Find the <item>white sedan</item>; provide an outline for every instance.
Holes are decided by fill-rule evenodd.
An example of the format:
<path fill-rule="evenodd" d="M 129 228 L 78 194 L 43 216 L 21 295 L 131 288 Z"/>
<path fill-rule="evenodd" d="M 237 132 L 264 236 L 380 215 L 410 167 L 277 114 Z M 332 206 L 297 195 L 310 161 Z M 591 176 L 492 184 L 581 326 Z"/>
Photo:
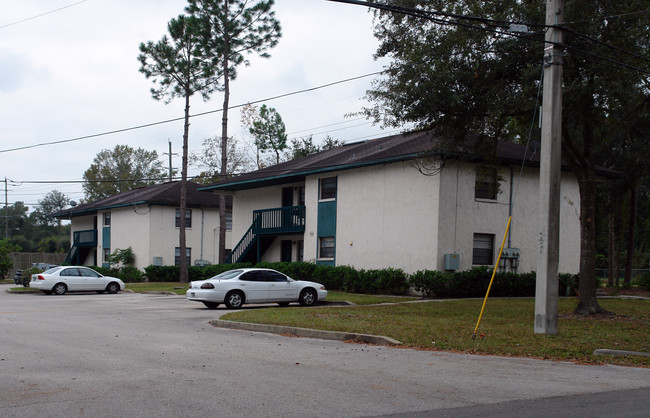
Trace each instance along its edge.
<path fill-rule="evenodd" d="M 314 305 L 317 301 L 326 297 L 327 293 L 324 286 L 316 282 L 295 280 L 275 270 L 255 268 L 244 268 L 240 269 L 230 270 L 209 279 L 200 281 L 192 281 L 186 294 L 188 300 L 201 302 L 210 309 L 214 309 L 223 303 L 228 309 L 238 309 L 245 303 L 263 303 L 276 302 L 282 306 L 285 306 L 292 302 L 298 302 L 304 306 Z"/>
<path fill-rule="evenodd" d="M 57 266 L 40 273 L 31 275 L 30 288 L 38 289 L 47 294 L 53 293 L 61 296 L 67 292 L 84 291 L 94 291 L 98 293 L 107 292 L 113 294 L 125 289 L 125 283 L 120 279 L 108 276 L 104 276 L 92 269 L 82 266 Z"/>

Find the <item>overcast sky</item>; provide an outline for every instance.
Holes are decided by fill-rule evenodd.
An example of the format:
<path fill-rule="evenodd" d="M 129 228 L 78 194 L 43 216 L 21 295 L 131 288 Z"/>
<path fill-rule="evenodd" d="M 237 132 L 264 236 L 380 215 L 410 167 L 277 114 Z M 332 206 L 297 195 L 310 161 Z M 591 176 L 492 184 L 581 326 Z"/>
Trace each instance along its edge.
<path fill-rule="evenodd" d="M 180 153 L 182 144 L 182 121 L 88 139 L 9 152 L 13 148 L 76 138 L 176 118 L 183 116 L 183 100 L 177 99 L 167 105 L 152 99 L 149 91 L 153 84 L 139 72 L 138 48 L 139 42 L 159 40 L 165 33 L 168 20 L 183 12 L 186 1 L 182 0 L 0 0 L 2 13 L 0 19 L 0 181 L 9 178 L 8 203 L 22 201 L 29 205 L 35 204 L 48 192 L 56 188 L 75 200 L 83 198 L 81 183 L 28 183 L 35 181 L 80 181 L 99 151 L 123 144 L 163 153 L 168 151 L 168 138 L 172 141 L 174 152 Z M 372 59 L 378 44 L 372 35 L 372 15 L 366 8 L 320 0 L 276 0 L 275 10 L 282 27 L 282 37 L 268 59 L 251 58 L 251 67 L 240 67 L 238 77 L 231 85 L 231 107 L 380 71 L 386 62 Z M 280 112 L 290 138 L 312 135 L 317 143 L 327 135 L 348 142 L 384 136 L 396 131 L 382 130 L 364 119 L 343 117 L 364 107 L 363 95 L 377 76 L 373 76 L 264 103 Z M 203 138 L 220 134 L 221 112 L 191 119 L 189 151 L 200 151 Z M 221 109 L 224 96 L 217 91 L 206 103 L 197 94 L 191 103 L 191 114 Z M 238 108 L 230 111 L 229 135 L 235 137 L 245 146 Z M 173 162 L 174 167 L 180 167 L 181 159 L 178 155 Z"/>

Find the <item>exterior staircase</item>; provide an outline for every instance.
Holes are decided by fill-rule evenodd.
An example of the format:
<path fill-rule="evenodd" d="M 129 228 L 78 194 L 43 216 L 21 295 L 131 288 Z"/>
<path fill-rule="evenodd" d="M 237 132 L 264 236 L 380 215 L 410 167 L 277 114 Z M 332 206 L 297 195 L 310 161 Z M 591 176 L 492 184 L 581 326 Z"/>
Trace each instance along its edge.
<path fill-rule="evenodd" d="M 287 235 L 304 234 L 305 226 L 305 205 L 258 210 L 253 212 L 253 220 L 251 225 L 227 258 L 226 263 L 250 262 L 255 263 L 260 262 L 263 255 L 277 237 L 283 235 Z"/>
<path fill-rule="evenodd" d="M 93 249 L 97 247 L 97 230 L 95 229 L 87 230 L 75 231 L 73 235 L 73 244 L 64 263 L 72 265 L 80 265 L 85 261 L 88 255 Z"/>

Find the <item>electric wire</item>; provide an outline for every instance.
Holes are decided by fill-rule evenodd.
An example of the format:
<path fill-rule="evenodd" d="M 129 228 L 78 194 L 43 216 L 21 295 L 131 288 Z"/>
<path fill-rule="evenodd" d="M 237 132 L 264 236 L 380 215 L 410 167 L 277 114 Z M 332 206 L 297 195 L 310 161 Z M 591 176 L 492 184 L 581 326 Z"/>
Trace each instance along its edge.
<path fill-rule="evenodd" d="M 41 17 L 60 11 L 88 1 L 89 0 L 81 0 L 81 1 L 65 6 L 46 12 L 27 18 L 21 20 L 6 24 L 0 26 L 0 30 L 1 29 L 22 23 Z"/>
<path fill-rule="evenodd" d="M 149 123 L 93 134 L 68 139 L 46 142 L 1 150 L 0 153 L 5 153 L 51 145 L 74 142 L 120 133 L 131 131 L 184 120 L 184 116 L 161 121 Z M 325 84 L 318 86 L 300 90 L 273 96 L 263 99 L 256 100 L 251 102 L 229 106 L 228 110 L 239 108 L 251 104 L 257 104 L 295 95 L 309 92 L 360 79 L 381 74 L 386 71 L 378 71 Z M 193 118 L 221 112 L 225 109 L 221 108 L 191 115 L 188 117 Z"/>

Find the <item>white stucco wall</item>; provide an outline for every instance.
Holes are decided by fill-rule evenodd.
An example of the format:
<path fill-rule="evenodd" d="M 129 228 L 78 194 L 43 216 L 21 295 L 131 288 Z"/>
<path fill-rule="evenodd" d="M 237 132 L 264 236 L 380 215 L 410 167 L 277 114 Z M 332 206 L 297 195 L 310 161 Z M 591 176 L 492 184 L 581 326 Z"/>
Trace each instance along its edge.
<path fill-rule="evenodd" d="M 436 235 L 438 218 L 439 177 L 423 175 L 408 163 L 397 163 L 338 172 L 336 255 L 336 265 L 352 265 L 358 268 L 400 268 L 410 272 L 435 266 L 435 255 L 437 251 Z"/>
<path fill-rule="evenodd" d="M 525 168 L 520 177 L 520 167 L 499 167 L 499 174 L 502 180 L 496 201 L 478 200 L 474 197 L 476 173 L 474 165 L 463 163 L 448 163 L 441 174 L 440 220 L 438 266 L 444 268 L 444 253 L 456 253 L 460 255 L 460 271 L 472 268 L 473 237 L 474 233 L 494 234 L 494 261 L 496 261 L 506 228 L 510 209 L 511 188 L 510 184 L 512 180 L 512 219 L 509 235 L 505 247 L 519 248 L 521 256 L 517 272 L 525 272 L 536 270 L 539 247 L 539 200 L 538 196 L 539 172 L 536 168 Z M 577 273 L 579 268 L 579 198 L 577 181 L 571 173 L 563 172 L 561 190 L 560 266 L 559 271 L 563 273 Z"/>
<path fill-rule="evenodd" d="M 473 239 L 475 233 L 494 234 L 494 263 L 504 235 L 511 206 L 511 181 L 512 185 L 512 220 L 509 239 L 505 246 L 520 249 L 519 272 L 536 271 L 539 233 L 538 169 L 526 167 L 520 177 L 520 167 L 499 167 L 500 191 L 495 200 L 475 199 L 476 168 L 474 164 L 451 161 L 447 161 L 444 168 L 439 174 L 426 177 L 408 163 L 396 163 L 310 176 L 305 181 L 306 224 L 304 236 L 279 237 L 263 257 L 263 261 L 280 261 L 281 239 L 304 240 L 304 261 L 316 261 L 318 248 L 317 233 L 319 178 L 337 176 L 336 265 L 350 265 L 365 269 L 395 267 L 411 272 L 423 269 L 444 269 L 444 254 L 455 253 L 460 255 L 460 271 L 472 268 Z M 579 197 L 577 180 L 571 173 L 563 172 L 561 194 L 560 273 L 577 273 L 579 268 Z M 280 207 L 282 202 L 282 189 L 289 184 L 235 192 L 233 206 L 233 247 L 250 227 L 254 210 Z M 290 184 L 296 190 L 304 184 Z M 294 243 L 292 259 L 297 248 Z"/>
<path fill-rule="evenodd" d="M 136 256 L 135 266 L 141 270 L 152 264 L 154 257 L 162 257 L 162 265 L 173 265 L 175 260 L 175 247 L 179 247 L 179 228 L 175 227 L 175 207 L 141 205 L 143 206 L 111 209 L 110 252 L 131 247 Z M 186 246 L 191 249 L 191 264 L 202 258 L 214 264 L 218 263 L 218 239 L 219 217 L 218 208 L 203 209 L 192 208 L 192 226 L 186 229 Z M 103 212 L 98 212 L 97 217 L 98 242 L 97 251 L 97 264 L 101 265 L 103 261 Z M 73 217 L 71 231 L 75 231 L 89 229 L 93 229 L 93 216 Z M 231 231 L 226 232 L 226 246 L 230 249 Z M 92 255 L 86 260 L 85 264 L 92 263 Z"/>

